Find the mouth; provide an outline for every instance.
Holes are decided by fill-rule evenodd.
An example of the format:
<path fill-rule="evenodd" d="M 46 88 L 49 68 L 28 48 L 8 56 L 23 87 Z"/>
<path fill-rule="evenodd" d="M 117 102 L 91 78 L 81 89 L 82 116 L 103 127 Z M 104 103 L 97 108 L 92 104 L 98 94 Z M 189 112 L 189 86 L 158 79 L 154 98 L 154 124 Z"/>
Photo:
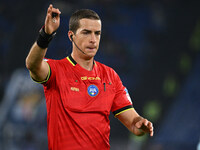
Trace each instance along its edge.
<path fill-rule="evenodd" d="M 92 47 L 86 47 L 87 50 L 91 51 L 95 51 L 96 49 L 96 47 L 94 46 L 90 46 Z"/>

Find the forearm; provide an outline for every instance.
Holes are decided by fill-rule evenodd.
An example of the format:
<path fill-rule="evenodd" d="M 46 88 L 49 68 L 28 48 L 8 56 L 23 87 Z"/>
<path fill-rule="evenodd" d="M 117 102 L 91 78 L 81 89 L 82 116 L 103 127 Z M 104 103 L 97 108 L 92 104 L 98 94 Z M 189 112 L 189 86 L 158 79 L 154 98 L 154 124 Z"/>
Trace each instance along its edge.
<path fill-rule="evenodd" d="M 32 72 L 34 72 L 40 68 L 41 68 L 43 60 L 43 58 L 44 58 L 46 54 L 47 48 L 44 49 L 38 46 L 36 42 L 35 42 L 31 48 L 29 53 L 26 59 L 26 65 L 27 69 L 28 69 Z"/>

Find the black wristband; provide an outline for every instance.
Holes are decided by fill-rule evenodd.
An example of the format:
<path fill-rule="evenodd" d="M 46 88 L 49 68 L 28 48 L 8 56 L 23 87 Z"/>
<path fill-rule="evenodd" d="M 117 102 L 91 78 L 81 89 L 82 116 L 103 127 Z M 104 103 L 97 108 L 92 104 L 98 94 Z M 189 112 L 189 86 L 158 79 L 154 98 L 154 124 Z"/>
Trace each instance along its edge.
<path fill-rule="evenodd" d="M 39 35 L 37 39 L 37 45 L 42 48 L 47 48 L 50 42 L 56 34 L 56 31 L 49 35 L 50 34 L 45 33 L 44 28 L 44 26 L 40 29 L 39 34 Z"/>

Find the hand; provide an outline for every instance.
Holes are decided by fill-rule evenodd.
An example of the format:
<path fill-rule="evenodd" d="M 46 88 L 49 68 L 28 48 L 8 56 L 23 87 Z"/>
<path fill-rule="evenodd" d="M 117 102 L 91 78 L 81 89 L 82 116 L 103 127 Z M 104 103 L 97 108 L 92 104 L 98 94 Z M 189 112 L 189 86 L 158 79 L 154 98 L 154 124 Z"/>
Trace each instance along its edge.
<path fill-rule="evenodd" d="M 135 123 L 135 127 L 140 130 L 140 132 L 146 133 L 150 133 L 150 136 L 153 136 L 153 132 L 154 134 L 153 129 L 153 124 L 149 121 L 146 119 L 142 118 L 142 119 Z"/>
<path fill-rule="evenodd" d="M 61 11 L 60 13 L 59 9 L 54 8 L 52 4 L 50 4 L 48 8 L 46 17 L 45 22 L 45 31 L 47 34 L 51 34 L 58 29 L 58 28 L 60 24 L 60 17 Z M 56 13 L 58 14 L 57 16 L 53 18 L 52 15 L 52 13 Z"/>

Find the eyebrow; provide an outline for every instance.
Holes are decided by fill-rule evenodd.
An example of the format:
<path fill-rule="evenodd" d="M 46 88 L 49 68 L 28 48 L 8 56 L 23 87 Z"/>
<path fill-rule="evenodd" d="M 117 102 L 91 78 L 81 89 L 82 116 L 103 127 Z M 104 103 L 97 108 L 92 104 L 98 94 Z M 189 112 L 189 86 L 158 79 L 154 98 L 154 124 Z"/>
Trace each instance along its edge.
<path fill-rule="evenodd" d="M 87 32 L 91 33 L 93 31 L 86 29 L 84 29 L 80 32 Z M 95 31 L 95 33 L 101 33 L 101 30 L 97 30 L 99 31 Z"/>

